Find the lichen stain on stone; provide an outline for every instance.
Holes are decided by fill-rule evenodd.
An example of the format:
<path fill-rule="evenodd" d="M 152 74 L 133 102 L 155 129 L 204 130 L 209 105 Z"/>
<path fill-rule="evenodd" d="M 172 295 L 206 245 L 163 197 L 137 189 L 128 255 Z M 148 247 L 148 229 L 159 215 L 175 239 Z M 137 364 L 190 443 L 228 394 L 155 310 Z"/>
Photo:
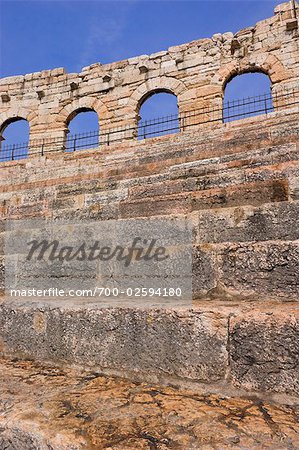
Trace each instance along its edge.
<path fill-rule="evenodd" d="M 45 332 L 46 328 L 46 320 L 45 316 L 43 312 L 37 312 L 34 314 L 33 321 L 33 325 L 35 330 L 40 333 Z"/>
<path fill-rule="evenodd" d="M 92 372 L 81 372 L 75 369 L 60 369 L 27 361 L 18 361 L 0 360 L 0 448 L 56 450 L 192 450 L 216 448 L 232 450 L 273 448 L 283 450 L 299 448 L 299 433 L 298 412 L 295 406 L 270 403 L 252 396 L 244 397 L 197 393 L 189 389 L 155 386 L 145 383 L 132 382 L 117 377 L 105 376 Z M 9 447 L 7 443 L 12 443 L 15 447 Z"/>

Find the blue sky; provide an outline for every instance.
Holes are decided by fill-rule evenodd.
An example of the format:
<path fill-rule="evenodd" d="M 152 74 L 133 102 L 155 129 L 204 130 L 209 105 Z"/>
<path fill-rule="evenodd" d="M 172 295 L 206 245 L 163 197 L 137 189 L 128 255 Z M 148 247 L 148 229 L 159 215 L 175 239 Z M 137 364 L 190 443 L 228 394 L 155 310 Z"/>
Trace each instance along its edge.
<path fill-rule="evenodd" d="M 96 62 L 107 63 L 143 54 L 147 54 L 166 49 L 170 46 L 179 44 L 204 37 L 211 37 L 214 33 L 231 31 L 235 32 L 273 15 L 273 10 L 281 1 L 274 0 L 194 1 L 133 0 L 129 1 L 65 1 L 61 0 L 49 1 L 28 1 L 0 0 L 0 76 L 4 77 L 59 67 L 65 67 L 68 72 L 79 72 L 82 67 Z M 251 95 L 269 90 L 266 82 L 248 80 L 231 89 L 230 98 L 241 97 L 250 89 Z M 154 105 L 154 96 L 144 108 L 143 119 L 171 113 L 175 106 L 164 106 L 161 102 Z M 84 119 L 86 131 L 94 129 L 94 123 Z M 81 131 L 78 127 L 74 127 L 74 132 Z M 17 135 L 18 140 L 23 136 Z M 5 133 L 9 133 L 8 127 Z"/>

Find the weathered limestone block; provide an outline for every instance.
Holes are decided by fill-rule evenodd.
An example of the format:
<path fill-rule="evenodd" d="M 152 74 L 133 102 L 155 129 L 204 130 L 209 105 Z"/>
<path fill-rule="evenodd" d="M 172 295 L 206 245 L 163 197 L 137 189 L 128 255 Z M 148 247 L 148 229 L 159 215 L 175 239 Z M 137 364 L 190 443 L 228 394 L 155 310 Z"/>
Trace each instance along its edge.
<path fill-rule="evenodd" d="M 257 242 L 278 240 L 282 240 L 292 241 L 299 240 L 299 202 L 288 203 L 284 202 L 279 204 L 267 204 L 259 207 L 241 206 L 214 211 L 210 210 L 201 211 L 198 213 L 193 213 L 193 220 L 195 236 L 195 240 L 198 244 L 203 243 L 245 242 Z"/>
<path fill-rule="evenodd" d="M 230 322 L 230 346 L 231 376 L 233 381 L 236 385 L 245 387 L 249 390 L 255 390 L 284 392 L 290 394 L 299 394 L 299 322 L 298 309 L 294 308 L 292 313 L 286 313 L 282 309 L 271 312 L 256 311 L 233 318 Z"/>
<path fill-rule="evenodd" d="M 85 197 L 85 204 L 87 207 L 95 203 L 100 204 L 117 201 L 121 201 L 127 199 L 128 195 L 128 189 L 115 189 L 113 190 L 108 190 L 102 193 L 92 194 L 87 194 Z"/>
<path fill-rule="evenodd" d="M 299 200 L 299 177 L 293 177 L 295 178 L 291 178 L 289 182 L 290 188 L 290 196 L 292 200 Z"/>
<path fill-rule="evenodd" d="M 267 243 L 245 244 L 240 244 L 228 245 L 219 251 L 220 267 L 220 279 L 225 286 L 241 296 L 262 296 L 266 298 L 280 297 L 286 300 L 293 300 L 298 301 L 299 297 L 299 246 L 297 242 L 272 242 L 268 241 Z"/>
<path fill-rule="evenodd" d="M 193 284 L 192 282 L 193 298 L 196 299 L 201 298 L 205 298 L 209 292 L 216 288 L 217 284 L 218 269 L 217 266 L 217 256 L 215 251 L 207 246 L 202 245 L 198 245 L 193 247 L 192 263 L 192 270 Z"/>
<path fill-rule="evenodd" d="M 142 373 L 158 377 L 166 375 L 205 382 L 221 380 L 225 377 L 227 361 L 226 343 L 227 339 L 227 319 L 224 315 L 207 312 L 171 311 L 145 311 L 141 309 L 131 309 L 117 308 L 103 309 L 99 307 L 69 308 L 50 307 L 39 305 L 29 307 L 4 304 L 0 308 L 0 337 L 4 354 L 12 353 L 21 357 L 30 357 L 42 361 L 50 360 L 58 362 L 91 366 L 134 374 Z M 37 313 L 40 320 L 35 320 Z"/>
<path fill-rule="evenodd" d="M 193 192 L 192 199 L 192 211 L 214 208 L 224 208 L 236 206 L 247 205 L 257 206 L 265 203 L 285 201 L 288 199 L 286 183 L 282 180 L 275 180 L 273 181 L 264 181 L 249 183 L 239 184 L 238 187 L 226 187 L 207 190 L 203 192 Z"/>

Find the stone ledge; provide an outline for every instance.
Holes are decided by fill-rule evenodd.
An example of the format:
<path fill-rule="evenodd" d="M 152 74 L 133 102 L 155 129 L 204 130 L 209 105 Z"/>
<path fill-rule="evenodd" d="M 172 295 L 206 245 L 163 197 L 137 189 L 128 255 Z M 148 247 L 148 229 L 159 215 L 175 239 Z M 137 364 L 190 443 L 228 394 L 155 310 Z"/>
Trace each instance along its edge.
<path fill-rule="evenodd" d="M 31 300 L 9 301 L 3 299 L 0 309 L 0 338 L 2 355 L 45 362 L 49 361 L 59 366 L 81 366 L 93 368 L 101 373 L 121 375 L 133 380 L 143 380 L 159 383 L 197 384 L 206 392 L 216 391 L 221 385 L 221 391 L 235 387 L 262 394 L 299 396 L 299 313 L 295 303 L 235 301 L 214 300 L 195 302 L 192 309 L 149 310 L 129 307 L 104 308 L 95 303 L 81 300 L 70 301 L 35 302 Z"/>

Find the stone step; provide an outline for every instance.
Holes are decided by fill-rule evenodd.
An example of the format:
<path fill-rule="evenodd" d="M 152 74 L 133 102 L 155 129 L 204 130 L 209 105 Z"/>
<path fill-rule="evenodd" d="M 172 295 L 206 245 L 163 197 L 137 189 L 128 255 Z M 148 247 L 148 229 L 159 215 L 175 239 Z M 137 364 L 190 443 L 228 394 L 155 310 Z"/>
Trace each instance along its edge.
<path fill-rule="evenodd" d="M 0 308 L 0 331 L 1 355 L 52 363 L 58 366 L 78 366 L 92 368 L 98 372 L 122 376 L 130 379 L 200 388 L 204 392 L 224 392 L 227 388 L 261 394 L 267 393 L 277 400 L 280 394 L 294 398 L 299 395 L 299 310 L 295 303 L 267 301 L 239 301 L 210 300 L 195 302 L 191 308 L 148 309 L 139 305 L 106 306 L 87 299 L 35 301 L 31 299 L 13 300 L 3 299 Z"/>

